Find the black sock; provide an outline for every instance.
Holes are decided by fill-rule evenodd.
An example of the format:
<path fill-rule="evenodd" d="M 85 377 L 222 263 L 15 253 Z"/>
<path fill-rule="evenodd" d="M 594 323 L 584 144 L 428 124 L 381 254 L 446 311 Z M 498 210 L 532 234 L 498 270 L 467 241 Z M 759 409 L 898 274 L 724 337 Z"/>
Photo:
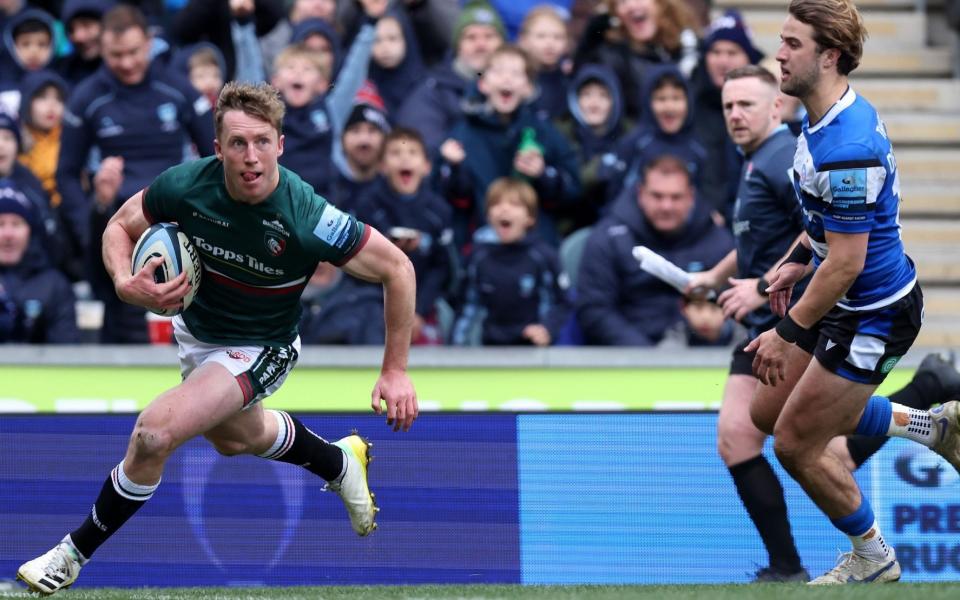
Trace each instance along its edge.
<path fill-rule="evenodd" d="M 942 387 L 933 373 L 919 373 L 904 387 L 888 397 L 891 402 L 917 409 L 928 409 L 933 403 L 940 403 L 946 400 Z M 858 468 L 884 445 L 890 438 L 882 436 L 868 436 L 850 435 L 847 440 L 847 447 L 852 459 Z"/>
<path fill-rule="evenodd" d="M 296 418 L 283 411 L 268 410 L 265 412 L 274 414 L 279 425 L 278 436 L 274 445 L 260 456 L 265 458 L 302 466 L 311 472 L 328 481 L 334 480 L 342 473 L 344 465 L 343 450 L 315 434 L 307 428 Z"/>
<path fill-rule="evenodd" d="M 802 569 L 801 561 L 794 543 L 788 518 L 783 489 L 774 471 L 763 455 L 758 456 L 730 467 L 729 469 L 739 495 L 768 552 L 770 567 L 784 573 L 796 573 Z"/>
<path fill-rule="evenodd" d="M 97 549 L 145 504 L 159 484 L 148 486 L 139 485 L 129 481 L 123 473 L 122 463 L 113 469 L 105 482 L 91 511 L 80 527 L 70 533 L 72 543 L 85 559 L 89 559 Z"/>

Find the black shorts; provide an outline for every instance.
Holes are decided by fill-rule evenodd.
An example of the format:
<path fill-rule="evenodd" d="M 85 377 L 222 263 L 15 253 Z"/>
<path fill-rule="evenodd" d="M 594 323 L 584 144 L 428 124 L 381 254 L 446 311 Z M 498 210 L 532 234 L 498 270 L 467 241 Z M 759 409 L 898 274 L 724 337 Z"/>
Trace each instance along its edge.
<path fill-rule="evenodd" d="M 843 378 L 854 382 L 879 385 L 911 346 L 918 335 L 923 318 L 923 295 L 920 287 L 917 283 L 911 292 L 903 298 L 884 308 L 867 311 L 852 311 L 836 307 L 826 314 L 813 329 L 818 329 L 820 335 L 813 355 L 823 367 Z"/>
<path fill-rule="evenodd" d="M 752 364 L 756 354 L 755 352 L 745 352 L 745 347 L 751 342 L 753 338 L 747 338 L 737 345 L 733 350 L 729 373 L 731 375 L 753 375 Z M 813 355 L 818 342 L 819 334 L 815 327 L 805 331 L 797 340 L 797 346 L 809 354 Z"/>

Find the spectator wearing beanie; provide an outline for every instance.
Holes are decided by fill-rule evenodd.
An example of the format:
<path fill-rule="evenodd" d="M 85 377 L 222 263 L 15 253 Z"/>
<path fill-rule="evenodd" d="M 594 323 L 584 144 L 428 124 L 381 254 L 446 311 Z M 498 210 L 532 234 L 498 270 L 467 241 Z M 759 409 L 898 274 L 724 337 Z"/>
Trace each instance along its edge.
<path fill-rule="evenodd" d="M 735 10 L 730 10 L 712 22 L 703 43 L 703 59 L 692 77 L 694 92 L 693 108 L 694 122 L 694 133 L 712 159 L 705 164 L 700 176 L 702 197 L 715 210 L 729 221 L 736 195 L 738 174 L 741 160 L 735 146 L 728 137 L 724 120 L 721 99 L 721 89 L 727 73 L 735 68 L 758 63 L 763 57 L 763 53 L 756 48 L 740 13 Z"/>
<path fill-rule="evenodd" d="M 114 0 L 66 0 L 61 11 L 61 20 L 73 49 L 70 54 L 55 61 L 55 68 L 71 85 L 75 85 L 98 69 L 102 63 L 100 44 L 100 36 L 102 29 L 100 21 L 103 15 L 116 4 Z"/>
<path fill-rule="evenodd" d="M 336 173 L 328 191 L 327 199 L 342 210 L 355 214 L 355 201 L 374 183 L 378 173 L 386 134 L 391 130 L 383 101 L 373 84 L 368 82 L 357 95 L 354 106 L 344 126 L 340 147 L 343 153 L 334 153 Z"/>
<path fill-rule="evenodd" d="M 429 151 L 435 155 L 453 125 L 462 113 L 461 102 L 484 68 L 493 52 L 502 44 L 505 38 L 505 30 L 501 19 L 488 3 L 482 0 L 471 0 L 463 9 L 455 25 L 452 40 L 454 55 L 452 59 L 432 69 L 429 75 L 410 95 L 402 106 L 395 120 L 397 124 L 418 131 L 423 137 Z"/>
<path fill-rule="evenodd" d="M 64 275 L 50 266 L 43 256 L 29 252 L 32 233 L 38 230 L 41 223 L 32 203 L 20 191 L 8 184 L 0 184 L 0 343 L 79 343 L 80 337 L 76 324 L 75 298 L 69 282 Z"/>
<path fill-rule="evenodd" d="M 15 189 L 30 202 L 38 225 L 31 237 L 28 254 L 38 256 L 47 264 L 63 267 L 63 262 L 69 255 L 65 229 L 61 226 L 57 214 L 50 204 L 50 200 L 41 183 L 29 170 L 16 160 L 22 143 L 19 121 L 7 113 L 0 112 L 0 182 Z M 67 270 L 72 277 L 80 272 Z"/>

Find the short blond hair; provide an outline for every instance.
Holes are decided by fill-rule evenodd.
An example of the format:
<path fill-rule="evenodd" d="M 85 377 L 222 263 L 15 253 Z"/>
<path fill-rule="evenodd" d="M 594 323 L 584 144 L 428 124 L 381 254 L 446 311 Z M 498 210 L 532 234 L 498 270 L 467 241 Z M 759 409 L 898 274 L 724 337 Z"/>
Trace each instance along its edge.
<path fill-rule="evenodd" d="M 303 42 L 286 46 L 277 56 L 274 61 L 274 71 L 278 70 L 285 64 L 294 60 L 302 60 L 306 61 L 313 67 L 318 70 L 323 77 L 329 82 L 332 72 L 330 61 L 326 60 L 320 53 L 307 47 Z"/>
<path fill-rule="evenodd" d="M 276 130 L 279 136 L 282 132 L 282 123 L 285 112 L 285 107 L 278 91 L 273 86 L 264 83 L 252 84 L 243 82 L 231 81 L 224 86 L 220 93 L 215 110 L 215 134 L 218 140 L 222 131 L 224 114 L 231 110 L 238 110 L 250 116 L 271 124 Z"/>
<path fill-rule="evenodd" d="M 532 186 L 523 180 L 510 177 L 502 177 L 493 181 L 487 189 L 486 198 L 486 210 L 488 211 L 495 206 L 505 200 L 507 196 L 512 195 L 516 196 L 526 208 L 529 214 L 532 218 L 536 219 L 538 208 L 538 200 L 536 192 Z"/>
<path fill-rule="evenodd" d="M 851 0 L 791 0 L 789 7 L 789 14 L 799 21 L 813 28 L 813 39 L 820 51 L 827 49 L 837 49 L 841 53 L 836 66 L 840 75 L 847 75 L 858 67 L 862 58 L 864 41 L 867 37 L 867 32 L 860 13 Z"/>

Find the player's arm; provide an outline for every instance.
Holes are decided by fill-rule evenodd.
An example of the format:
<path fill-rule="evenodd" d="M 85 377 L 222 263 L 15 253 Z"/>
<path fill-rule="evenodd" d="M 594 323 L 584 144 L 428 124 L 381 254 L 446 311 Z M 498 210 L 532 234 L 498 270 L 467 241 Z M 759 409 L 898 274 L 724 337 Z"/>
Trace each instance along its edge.
<path fill-rule="evenodd" d="M 374 228 L 367 225 L 369 237 L 364 246 L 341 268 L 348 273 L 363 280 L 382 283 L 384 291 L 386 339 L 381 374 L 372 394 L 372 406 L 375 412 L 381 413 L 381 400 L 387 401 L 387 423 L 394 425 L 394 430 L 402 428 L 407 431 L 418 414 L 416 393 L 406 373 L 415 311 L 416 282 L 414 269 L 406 254 L 388 240 Z"/>
<path fill-rule="evenodd" d="M 125 302 L 146 308 L 163 309 L 177 307 L 190 287 L 184 272 L 168 282 L 157 285 L 154 281 L 154 271 L 163 262 L 161 258 L 155 257 L 142 269 L 136 275 L 132 274 L 132 255 L 135 242 L 150 225 L 143 211 L 143 191 L 139 191 L 126 201 L 107 223 L 102 240 L 102 254 L 105 267 L 113 282 L 119 298 Z"/>
<path fill-rule="evenodd" d="M 867 252 L 869 232 L 857 233 L 840 233 L 827 230 L 825 234 L 827 244 L 830 250 L 815 272 L 805 293 L 789 312 L 792 319 L 803 328 L 809 328 L 822 318 L 843 296 L 863 270 Z"/>
<path fill-rule="evenodd" d="M 685 293 L 689 296 L 696 288 L 701 288 L 716 289 L 722 287 L 725 282 L 736 274 L 737 270 L 737 250 L 733 249 L 719 262 L 712 268 L 703 272 L 693 273 L 691 279 L 686 288 Z"/>

